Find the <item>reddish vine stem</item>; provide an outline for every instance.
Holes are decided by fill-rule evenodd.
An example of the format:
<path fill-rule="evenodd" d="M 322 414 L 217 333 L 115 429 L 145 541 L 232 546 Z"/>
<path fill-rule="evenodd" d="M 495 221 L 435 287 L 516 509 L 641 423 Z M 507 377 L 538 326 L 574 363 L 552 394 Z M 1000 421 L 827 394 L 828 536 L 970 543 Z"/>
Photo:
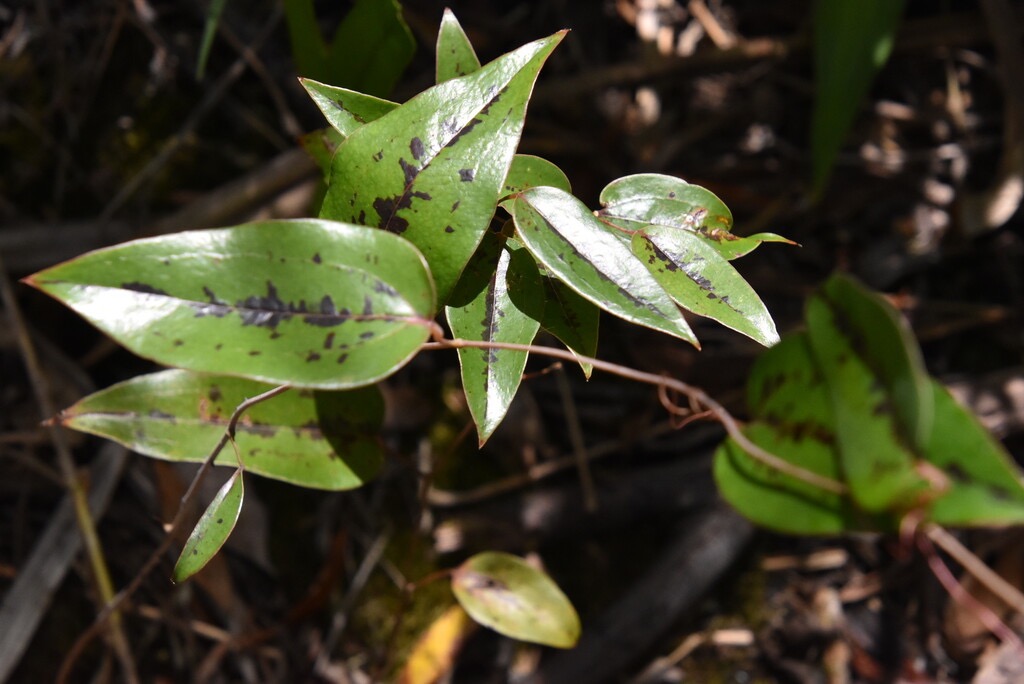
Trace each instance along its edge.
<path fill-rule="evenodd" d="M 166 528 L 164 539 L 150 555 L 142 568 L 127 587 L 118 593 L 97 616 L 92 625 L 80 635 L 65 657 L 56 680 L 60 684 L 68 682 L 76 662 L 85 648 L 99 632 L 111 616 L 139 588 L 146 577 L 155 569 L 164 553 L 169 549 L 174 539 L 174 533 L 181 528 L 187 515 L 188 506 L 217 457 L 229 442 L 233 443 L 238 422 L 243 414 L 251 407 L 281 394 L 291 388 L 289 385 L 282 385 L 244 401 L 236 407 L 229 420 L 224 433 L 217 444 L 203 462 L 188 488 L 182 497 L 179 507 L 172 521 Z"/>
<path fill-rule="evenodd" d="M 843 483 L 794 465 L 756 445 L 744 435 L 738 421 L 722 406 L 701 389 L 670 377 L 649 373 L 599 359 L 575 354 L 567 350 L 527 344 L 489 342 L 446 338 L 442 328 L 434 323 L 430 328 L 435 342 L 423 344 L 422 349 L 455 349 L 462 348 L 501 349 L 526 352 L 550 357 L 574 363 L 578 362 L 589 363 L 595 368 L 633 381 L 676 392 L 686 396 L 718 420 L 732 439 L 753 458 L 775 470 L 831 493 L 842 495 L 848 492 L 847 486 Z"/>

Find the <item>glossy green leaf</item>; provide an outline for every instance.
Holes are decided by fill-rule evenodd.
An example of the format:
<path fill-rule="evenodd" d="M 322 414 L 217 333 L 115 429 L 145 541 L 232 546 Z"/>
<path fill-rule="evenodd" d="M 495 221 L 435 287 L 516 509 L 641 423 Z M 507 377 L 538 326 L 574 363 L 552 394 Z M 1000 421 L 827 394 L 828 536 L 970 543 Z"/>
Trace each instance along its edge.
<path fill-rule="evenodd" d="M 935 418 L 925 454 L 928 461 L 939 468 L 949 479 L 949 490 L 930 505 L 927 519 L 943 525 L 960 526 L 992 526 L 1024 523 L 1024 489 L 1020 472 L 1001 444 L 937 382 L 932 382 Z"/>
<path fill-rule="evenodd" d="M 576 198 L 555 187 L 535 187 L 515 196 L 507 205 L 514 217 L 517 233 L 526 247 L 545 268 L 575 291 L 601 308 L 628 321 L 670 334 L 697 345 L 695 337 L 676 305 L 658 282 L 613 231 L 600 221 Z"/>
<path fill-rule="evenodd" d="M 517 154 L 514 158 L 502 190 L 502 195 L 506 196 L 521 192 L 531 187 L 548 186 L 559 188 L 567 193 L 571 193 L 571 184 L 564 172 L 555 164 L 543 158 L 531 155 Z"/>
<path fill-rule="evenodd" d="M 480 69 L 481 64 L 470 41 L 453 13 L 450 9 L 445 8 L 438 34 L 436 45 L 436 83 L 439 84 L 457 77 L 468 75 Z"/>
<path fill-rule="evenodd" d="M 240 514 L 244 496 L 243 469 L 239 467 L 220 489 L 203 514 L 190 535 L 173 570 L 172 580 L 177 583 L 187 580 L 202 569 L 221 548 L 234 528 Z"/>
<path fill-rule="evenodd" d="M 379 437 L 385 406 L 379 388 L 372 386 L 348 391 L 291 390 L 248 408 L 237 426 L 235 441 L 237 451 L 227 448 L 218 456 L 217 465 L 237 465 L 239 459 L 248 472 L 298 485 L 319 489 L 340 490 L 360 487 L 376 475 L 383 461 Z M 270 385 L 235 377 L 201 374 L 180 370 L 170 370 L 134 378 L 86 397 L 61 413 L 60 422 L 69 428 L 108 438 L 144 455 L 170 461 L 203 462 L 225 431 L 232 413 L 243 401 L 271 389 Z"/>
<path fill-rule="evenodd" d="M 329 85 L 307 78 L 299 78 L 300 82 L 314 102 L 324 115 L 328 122 L 343 138 L 349 136 L 362 125 L 376 120 L 398 107 L 396 103 L 345 88 Z"/>
<path fill-rule="evenodd" d="M 578 642 L 581 627 L 578 615 L 567 598 L 549 576 L 514 555 L 496 552 L 485 552 L 469 558 L 452 573 L 452 590 L 459 603 L 475 621 L 511 638 L 561 648 L 571 648 Z"/>
<path fill-rule="evenodd" d="M 836 436 L 829 392 L 816 366 L 805 333 L 786 338 L 759 358 L 752 369 L 748 385 L 748 399 L 754 421 L 743 429 L 745 436 L 760 447 L 794 465 L 830 479 L 842 481 L 843 475 L 836 447 Z M 827 491 L 774 469 L 750 456 L 730 438 L 715 452 L 714 475 L 722 496 L 742 514 L 761 526 L 791 534 L 836 534 L 849 531 L 877 529 L 883 522 L 859 514 L 848 497 Z"/>
<path fill-rule="evenodd" d="M 779 339 L 774 323 L 766 307 L 756 293 L 728 261 L 709 244 L 693 233 L 662 225 L 652 225 L 633 234 L 631 247 L 633 252 L 654 276 L 677 304 L 693 312 L 713 319 L 767 346 L 775 344 Z"/>
<path fill-rule="evenodd" d="M 390 92 L 410 61 L 415 50 L 415 42 L 402 17 L 401 8 L 396 0 L 357 0 L 336 31 L 329 45 L 323 39 L 315 14 L 312 0 L 285 0 L 285 9 L 293 53 L 299 74 L 322 81 L 342 84 L 355 90 L 375 95 L 385 95 Z"/>
<path fill-rule="evenodd" d="M 194 370 L 241 376 L 273 383 L 335 390 L 370 384 L 401 368 L 427 338 L 435 309 L 432 281 L 421 254 L 411 244 L 394 235 L 366 227 L 316 220 L 256 222 L 230 229 L 194 231 L 134 241 L 87 254 L 34 275 L 25 281 L 62 301 L 131 351 L 158 362 Z"/>
<path fill-rule="evenodd" d="M 721 230 L 713 230 L 709 231 L 698 231 L 699 235 L 710 243 L 721 256 L 731 261 L 746 255 L 754 250 L 763 243 L 768 242 L 796 245 L 794 241 L 774 233 L 759 233 L 743 237 Z"/>
<path fill-rule="evenodd" d="M 474 73 L 434 86 L 385 116 L 354 131 L 334 156 L 330 185 L 321 210 L 321 216 L 377 226 L 405 237 L 422 250 L 437 284 L 438 301 L 445 302 L 488 227 L 518 142 L 533 84 L 541 66 L 565 33 L 560 33 L 526 45 L 495 60 Z"/>
<path fill-rule="evenodd" d="M 650 225 L 671 227 L 697 234 L 727 259 L 731 260 L 747 254 L 763 242 L 782 242 L 793 244 L 790 240 L 771 233 L 762 233 L 747 237 L 732 235 L 733 218 L 730 210 L 717 196 L 704 188 L 675 177 L 659 174 L 636 174 L 617 179 L 604 188 L 600 196 L 600 202 L 604 208 L 598 212 L 600 217 L 631 232 L 645 229 Z"/>
<path fill-rule="evenodd" d="M 469 340 L 500 343 L 531 344 L 539 329 L 544 307 L 543 290 L 535 262 L 523 248 L 511 240 L 505 244 L 492 233 L 487 235 L 460 280 L 446 308 L 447 319 L 455 337 Z M 458 350 L 464 392 L 478 432 L 479 443 L 483 445 L 503 419 L 518 389 L 527 360 L 527 353 L 513 350 L 463 348 Z"/>
<path fill-rule="evenodd" d="M 904 7 L 904 0 L 816 0 L 814 7 L 814 39 L 815 97 L 811 126 L 811 146 L 814 188 L 819 194 L 827 180 L 832 166 L 876 74 L 888 59 Z"/>
<path fill-rule="evenodd" d="M 917 396 L 916 373 L 912 372 L 912 349 L 904 345 L 896 320 L 887 317 L 876 298 L 841 276 L 834 278 L 816 295 L 809 300 L 806 315 L 811 346 L 831 396 L 840 453 L 846 480 L 858 505 L 869 512 L 918 506 L 929 493 L 929 483 L 916 469 L 916 444 L 905 416 L 916 409 L 908 397 Z"/>
<path fill-rule="evenodd" d="M 541 326 L 555 336 L 576 356 L 596 357 L 597 351 L 600 311 L 592 302 L 584 298 L 560 281 L 550 277 L 543 278 L 545 307 Z M 590 378 L 593 368 L 592 363 L 579 361 L 586 378 Z"/>

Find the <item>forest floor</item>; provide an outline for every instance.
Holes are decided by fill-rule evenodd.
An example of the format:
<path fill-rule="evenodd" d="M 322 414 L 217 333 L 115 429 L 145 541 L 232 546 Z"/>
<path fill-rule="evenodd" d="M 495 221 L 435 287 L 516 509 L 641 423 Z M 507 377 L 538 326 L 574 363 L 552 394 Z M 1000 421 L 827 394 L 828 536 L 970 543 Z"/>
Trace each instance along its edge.
<path fill-rule="evenodd" d="M 312 492 L 269 481 L 254 481 L 230 546 L 197 580 L 177 587 L 168 580 L 175 555 L 167 555 L 132 596 L 120 623 L 141 681 L 418 682 L 409 655 L 453 600 L 438 582 L 405 599 L 404 586 L 482 549 L 500 549 L 541 559 L 583 616 L 584 640 L 571 652 L 520 646 L 485 630 L 434 636 L 433 645 L 453 661 L 437 670 L 454 682 L 1000 682 L 1024 681 L 1024 657 L 988 635 L 972 606 L 952 600 L 922 558 L 895 538 L 873 535 L 806 540 L 757 530 L 717 500 L 708 464 L 722 431 L 708 423 L 674 430 L 654 391 L 596 373 L 589 382 L 535 357 L 508 420 L 480 453 L 472 443 L 455 354 L 423 354 L 387 383 L 389 464 L 377 482 L 351 493 Z M 776 231 L 800 245 L 765 245 L 738 264 L 785 334 L 799 327 L 806 297 L 837 269 L 888 295 L 913 326 L 929 371 L 953 389 L 1018 460 L 1024 457 L 1024 221 L 1018 207 L 1024 175 L 1024 62 L 999 47 L 1020 42 L 1024 8 L 1021 2 L 909 2 L 893 52 L 859 111 L 822 196 L 811 200 L 809 134 L 815 88 L 808 0 L 577 1 L 449 2 L 484 61 L 563 27 L 573 30 L 540 76 L 520 149 L 558 162 L 590 207 L 607 181 L 634 172 L 666 173 L 708 187 L 732 209 L 737 234 Z M 298 84 L 279 2 L 228 2 L 203 80 L 194 77 L 207 2 L 90 1 L 0 5 L 0 256 L 26 325 L 20 328 L 7 305 L 0 318 L 0 681 L 47 682 L 65 665 L 72 681 L 123 681 L 121 666 L 103 637 L 80 643 L 99 611 L 92 575 L 79 547 L 62 477 L 18 340 L 30 335 L 59 409 L 97 389 L 151 369 L 52 301 L 15 281 L 45 266 L 133 237 L 269 217 L 311 216 L 320 180 L 295 140 L 324 123 Z M 140 457 L 94 438 L 69 435 L 79 474 L 94 492 L 100 542 L 118 589 L 132 581 L 160 542 L 194 471 Z M 699 385 L 742 419 L 745 378 L 761 347 L 714 323 L 693 319 L 703 350 L 603 318 L 599 357 Z M 432 0 L 401 2 L 419 47 L 392 97 L 400 102 L 433 83 L 433 40 L 445 4 Z M 1024 587 L 1024 550 L 1019 529 L 962 533 L 962 540 L 1012 584 Z M 595 485 L 584 493 L 567 425 L 580 425 Z M 349 3 L 318 3 L 323 27 L 338 22 Z M 977 595 L 1016 628 L 1022 618 L 982 592 Z M 434 481 L 423 487 L 417 472 L 432 461 Z M 992 20 L 994 11 L 1009 8 L 1012 22 Z"/>

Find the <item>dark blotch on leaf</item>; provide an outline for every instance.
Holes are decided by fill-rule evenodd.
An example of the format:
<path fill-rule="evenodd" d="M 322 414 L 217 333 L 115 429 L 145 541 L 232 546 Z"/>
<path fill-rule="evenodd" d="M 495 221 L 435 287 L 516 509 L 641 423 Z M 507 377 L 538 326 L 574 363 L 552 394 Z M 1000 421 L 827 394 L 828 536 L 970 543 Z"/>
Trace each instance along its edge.
<path fill-rule="evenodd" d="M 419 168 L 414 165 L 408 163 L 404 158 L 399 158 L 399 164 L 402 169 L 404 177 L 404 180 L 406 187 L 411 186 L 420 170 Z"/>
<path fill-rule="evenodd" d="M 325 338 L 323 346 L 326 351 L 332 348 L 335 336 L 335 333 L 331 332 Z"/>
<path fill-rule="evenodd" d="M 222 399 L 223 395 L 218 385 L 212 385 L 209 390 L 207 395 L 211 402 L 218 402 Z"/>
<path fill-rule="evenodd" d="M 455 232 L 455 230 L 452 226 L 448 225 L 444 228 L 444 232 L 449 234 Z"/>
<path fill-rule="evenodd" d="M 458 171 L 461 182 L 472 182 L 475 177 L 475 173 L 474 169 L 470 168 L 462 169 Z"/>
<path fill-rule="evenodd" d="M 319 353 L 313 351 L 309 351 L 306 358 L 306 362 L 312 362 L 320 360 L 321 356 Z"/>
<path fill-rule="evenodd" d="M 338 358 L 336 363 L 341 364 L 345 362 L 349 356 L 349 354 L 347 353 L 342 353 Z"/>
<path fill-rule="evenodd" d="M 257 356 L 261 355 L 262 352 L 259 350 L 250 350 L 248 353 L 249 356 Z"/>
<path fill-rule="evenodd" d="M 147 284 L 140 282 L 127 282 L 122 283 L 121 287 L 127 290 L 148 294 L 168 296 L 167 292 Z"/>
<path fill-rule="evenodd" d="M 322 263 L 322 259 L 320 254 L 319 253 L 315 253 L 312 258 L 313 263 L 317 264 L 321 264 Z"/>
<path fill-rule="evenodd" d="M 410 150 L 413 156 L 417 161 L 422 159 L 425 151 L 422 140 L 418 137 L 414 137 L 410 143 Z"/>

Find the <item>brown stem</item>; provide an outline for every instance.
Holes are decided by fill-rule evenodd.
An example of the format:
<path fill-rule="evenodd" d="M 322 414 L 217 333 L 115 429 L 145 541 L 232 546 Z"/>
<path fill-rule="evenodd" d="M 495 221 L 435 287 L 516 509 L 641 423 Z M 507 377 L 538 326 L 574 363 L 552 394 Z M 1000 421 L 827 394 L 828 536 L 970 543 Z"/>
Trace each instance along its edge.
<path fill-rule="evenodd" d="M 841 482 L 799 467 L 763 449 L 749 440 L 743 433 L 738 421 L 722 406 L 701 389 L 675 379 L 641 371 L 599 359 L 575 354 L 567 350 L 527 344 L 503 343 L 444 338 L 439 326 L 434 325 L 433 336 L 436 342 L 423 344 L 422 349 L 478 348 L 483 349 L 500 349 L 527 352 L 559 359 L 573 363 L 581 362 L 590 364 L 595 368 L 637 382 L 677 392 L 690 398 L 720 422 L 729 435 L 748 455 L 775 470 L 831 493 L 842 495 L 848 492 L 847 486 Z"/>

